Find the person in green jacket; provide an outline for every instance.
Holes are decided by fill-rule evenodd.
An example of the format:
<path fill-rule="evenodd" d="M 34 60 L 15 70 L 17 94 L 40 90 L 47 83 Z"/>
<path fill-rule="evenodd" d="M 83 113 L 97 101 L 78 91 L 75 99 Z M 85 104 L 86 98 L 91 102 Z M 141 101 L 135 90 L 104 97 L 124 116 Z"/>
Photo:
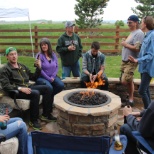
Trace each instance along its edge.
<path fill-rule="evenodd" d="M 56 50 L 59 54 L 61 58 L 62 66 L 62 72 L 65 76 L 66 77 L 70 77 L 72 71 L 72 75 L 75 77 L 80 77 L 80 71 L 79 58 L 81 57 L 82 53 L 82 46 L 81 41 L 79 36 L 73 32 L 73 27 L 76 25 L 73 22 L 69 21 L 68 20 L 65 24 L 66 32 L 59 37 L 57 45 Z"/>

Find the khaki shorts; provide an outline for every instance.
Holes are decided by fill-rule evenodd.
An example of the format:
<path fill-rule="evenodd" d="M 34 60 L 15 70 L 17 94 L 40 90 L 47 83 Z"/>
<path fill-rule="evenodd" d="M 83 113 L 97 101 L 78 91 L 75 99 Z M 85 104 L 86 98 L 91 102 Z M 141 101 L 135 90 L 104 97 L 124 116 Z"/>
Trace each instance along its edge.
<path fill-rule="evenodd" d="M 122 82 L 132 82 L 133 80 L 134 72 L 136 69 L 138 65 L 138 63 L 134 63 L 129 61 L 127 62 L 122 61 L 121 68 L 121 77 L 120 77 Z"/>

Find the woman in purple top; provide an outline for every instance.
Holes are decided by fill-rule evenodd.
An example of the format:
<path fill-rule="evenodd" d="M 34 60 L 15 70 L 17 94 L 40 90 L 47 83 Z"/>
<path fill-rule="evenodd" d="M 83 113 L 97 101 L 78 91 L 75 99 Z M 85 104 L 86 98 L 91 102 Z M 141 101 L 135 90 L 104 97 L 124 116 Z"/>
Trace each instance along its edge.
<path fill-rule="evenodd" d="M 52 96 L 51 109 L 50 109 L 52 113 L 52 106 L 54 98 L 54 94 L 55 95 L 60 92 L 64 89 L 64 84 L 61 80 L 57 75 L 58 69 L 58 60 L 56 55 L 52 50 L 51 44 L 48 38 L 42 38 L 40 42 L 40 47 L 41 51 L 36 55 L 36 58 L 40 60 L 41 64 L 41 73 L 39 77 L 36 82 L 36 84 L 45 84 L 49 86 L 52 90 L 53 91 Z M 45 121 L 49 121 L 49 119 L 42 115 L 40 118 Z M 54 119 L 54 117 L 51 117 L 51 121 L 55 120 Z"/>

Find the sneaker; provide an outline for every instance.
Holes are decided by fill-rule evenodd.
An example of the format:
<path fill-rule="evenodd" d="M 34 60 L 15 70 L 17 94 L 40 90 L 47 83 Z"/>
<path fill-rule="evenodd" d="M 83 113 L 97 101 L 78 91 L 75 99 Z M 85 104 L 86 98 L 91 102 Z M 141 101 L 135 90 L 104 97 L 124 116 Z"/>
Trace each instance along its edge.
<path fill-rule="evenodd" d="M 32 128 L 33 127 L 34 130 L 41 130 L 42 129 L 40 123 L 39 125 L 38 121 L 31 122 L 30 120 L 29 124 Z"/>
<path fill-rule="evenodd" d="M 57 121 L 57 118 L 55 117 L 51 114 L 48 116 L 48 120 L 49 119 L 52 121 Z"/>
<path fill-rule="evenodd" d="M 51 114 L 47 117 L 42 115 L 40 116 L 40 120 L 48 122 L 57 121 L 57 118 L 52 116 Z"/>

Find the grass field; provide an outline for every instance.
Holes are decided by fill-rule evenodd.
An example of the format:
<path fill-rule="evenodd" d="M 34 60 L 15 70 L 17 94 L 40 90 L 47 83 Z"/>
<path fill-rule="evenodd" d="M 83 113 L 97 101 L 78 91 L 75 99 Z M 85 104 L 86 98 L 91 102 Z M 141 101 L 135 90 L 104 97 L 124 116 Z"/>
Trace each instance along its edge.
<path fill-rule="evenodd" d="M 121 57 L 120 55 L 118 56 L 106 56 L 106 60 L 105 64 L 106 68 L 105 67 L 105 72 L 107 76 L 108 77 L 119 78 L 120 74 L 120 67 L 121 61 Z M 33 68 L 33 66 L 35 59 L 31 57 L 27 56 L 19 56 L 19 62 L 20 62 L 24 64 L 33 72 L 34 72 L 35 68 L 34 66 Z M 61 66 L 61 62 L 60 57 L 58 60 L 59 64 L 59 68 L 58 75 L 61 76 L 62 71 Z M 140 75 L 136 69 L 134 78 L 140 78 Z M 1 58 L 2 63 L 6 63 L 7 62 L 6 57 L 2 56 L 2 60 Z M 82 71 L 82 57 L 80 60 L 80 65 Z"/>
<path fill-rule="evenodd" d="M 116 55 L 118 56 L 106 56 L 106 61 L 105 63 L 106 67 L 105 71 L 107 76 L 110 77 L 112 77 L 119 78 L 120 74 L 121 55 Z M 60 23 L 54 23 L 50 24 L 48 23 L 44 24 L 36 23 L 32 23 L 32 27 L 33 29 L 36 25 L 38 28 L 45 29 L 64 29 L 64 23 L 66 22 L 62 22 Z M 19 57 L 19 62 L 23 63 L 30 68 L 30 69 L 33 73 L 35 68 L 33 66 L 34 62 L 34 58 L 27 56 L 24 55 L 26 55 L 24 52 L 20 54 L 25 56 L 20 56 Z M 10 24 L 0 24 L 0 29 L 29 29 L 29 27 L 28 23 L 24 24 L 12 24 L 8 23 Z M 39 33 L 40 36 L 49 36 L 54 35 L 59 36 L 63 33 L 53 32 L 55 33 Z M 111 28 L 115 28 L 115 25 L 113 24 L 102 24 L 99 28 L 106 28 L 110 29 Z M 16 39 L 12 39 L 12 40 L 8 38 L 9 39 L 0 39 L 0 42 L 9 42 L 9 41 L 13 42 L 17 42 L 20 40 Z M 17 35 L 20 36 L 28 35 L 30 34 L 26 32 L 14 33 L 16 32 L 12 33 L 13 36 Z M 102 34 L 97 34 L 100 35 L 105 35 L 109 36 L 116 35 L 114 34 L 109 32 L 105 32 Z M 61 71 L 62 73 L 61 67 L 61 63 L 59 58 L 59 68 L 58 75 L 61 76 Z M 0 32 L 0 35 L 3 36 L 7 36 L 11 35 L 6 32 L 4 33 Z M 140 76 L 137 70 L 136 70 L 135 74 L 135 78 L 140 78 Z M 91 42 L 96 40 L 86 38 L 88 39 L 86 40 L 83 41 L 85 42 Z M 6 63 L 6 59 L 3 55 L 2 58 L 2 63 Z M 103 40 L 103 42 L 111 42 L 111 40 L 109 39 L 107 40 Z M 25 39 L 22 41 L 30 42 L 30 39 Z M 82 69 L 82 59 L 80 59 L 80 65 Z M 128 28 L 126 24 L 124 27 L 120 27 L 125 29 Z M 58 40 L 54 39 L 50 41 L 53 42 L 58 42 L 56 41 Z M 4 48 L 4 49 L 8 46 L 0 46 L 0 48 Z M 81 33 L 80 35 L 85 35 L 85 33 Z M 127 35 L 127 33 L 123 33 L 123 35 Z M 90 50 L 88 46 L 86 50 Z M 107 47 L 110 48 L 110 47 L 111 46 Z M 26 46 L 25 48 L 27 48 Z M 24 49 L 22 50 L 24 51 Z M 20 41 L 21 43 L 21 40 Z"/>
<path fill-rule="evenodd" d="M 19 24 L 0 24 L 0 30 L 6 29 L 5 30 L 10 29 L 8 30 L 14 29 L 18 30 L 27 29 L 27 32 L 0 32 L 0 36 L 25 36 L 29 36 L 29 38 L 23 39 L 18 38 L 12 39 L 11 39 L 8 37 L 6 39 L 0 38 L 0 43 L 4 43 L 6 42 L 11 44 L 12 43 L 22 43 L 26 42 L 27 43 L 31 43 L 30 40 L 29 25 L 28 24 L 21 24 L 17 23 Z M 108 29 L 114 29 L 113 32 L 103 31 L 105 32 L 79 32 L 79 36 L 83 36 L 81 35 L 88 36 L 80 41 L 83 42 L 83 51 L 84 50 L 88 50 L 89 48 L 88 46 L 84 45 L 84 43 L 89 43 L 93 42 L 94 41 L 98 41 L 106 43 L 114 43 L 116 39 L 112 38 L 91 38 L 87 37 L 90 35 L 99 36 L 114 36 L 116 35 L 115 31 L 116 27 L 114 24 L 102 24 L 102 25 L 97 28 L 99 29 L 103 28 Z M 47 23 L 43 24 L 39 23 L 32 23 L 31 27 L 32 27 L 33 30 L 36 25 L 38 29 L 64 29 L 65 32 L 64 22 L 60 22 L 62 23 Z M 57 39 L 60 35 L 61 36 L 64 32 L 39 32 L 38 35 L 43 37 L 56 36 L 57 36 L 57 38 L 51 39 L 50 38 L 51 43 L 57 43 Z M 31 49 L 31 45 L 23 46 L 17 45 L 19 46 L 14 46 L 18 49 L 19 47 L 23 51 Z M 105 46 L 101 46 L 101 49 L 114 49 L 114 46 L 107 45 Z M 127 32 L 121 32 L 120 35 L 125 36 L 127 35 Z M 119 28 L 126 29 L 129 27 L 126 24 L 124 27 L 121 27 Z M 4 49 L 8 47 L 5 45 L 2 46 L 0 46 L 1 49 Z M 35 35 L 33 31 L 32 33 L 33 37 Z M 53 46 L 53 50 L 55 50 L 55 46 Z M 33 42 L 35 42 L 34 37 L 33 38 Z M 39 38 L 38 41 L 40 41 Z"/>

